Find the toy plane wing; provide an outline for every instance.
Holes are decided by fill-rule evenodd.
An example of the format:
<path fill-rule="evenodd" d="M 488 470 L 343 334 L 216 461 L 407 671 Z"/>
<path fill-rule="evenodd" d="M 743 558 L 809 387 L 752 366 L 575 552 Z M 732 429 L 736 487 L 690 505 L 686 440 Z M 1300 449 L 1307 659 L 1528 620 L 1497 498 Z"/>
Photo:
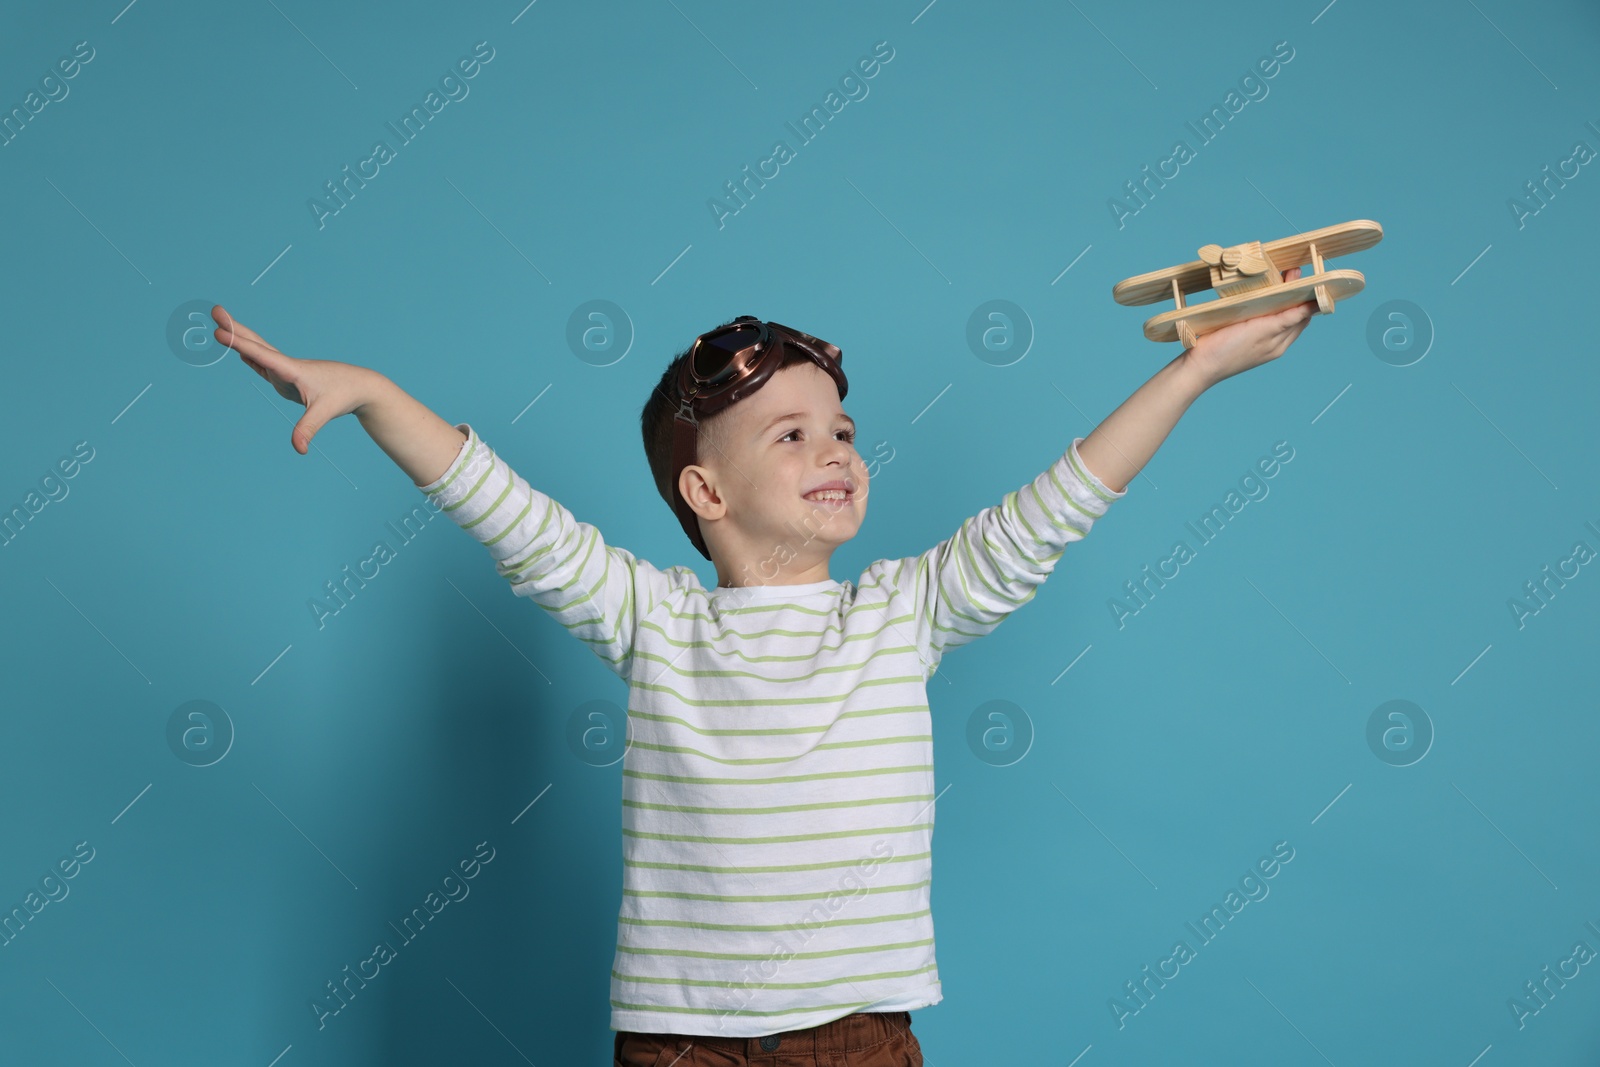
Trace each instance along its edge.
<path fill-rule="evenodd" d="M 1199 250 L 1200 259 L 1123 280 L 1113 287 L 1113 298 L 1122 305 L 1137 306 L 1166 299 L 1175 301 L 1175 309 L 1147 320 L 1143 332 L 1154 341 L 1180 340 L 1189 348 L 1202 336 L 1231 323 L 1315 299 L 1321 313 L 1332 314 L 1336 301 L 1354 295 L 1364 287 L 1364 275 L 1354 270 L 1325 270 L 1324 259 L 1350 254 L 1373 246 L 1383 238 L 1382 226 L 1372 220 L 1356 220 L 1267 242 L 1254 241 L 1232 246 L 1206 245 Z M 1310 262 L 1314 270 L 1291 283 L 1283 281 L 1282 272 Z M 1186 294 L 1215 289 L 1218 299 L 1186 305 Z"/>

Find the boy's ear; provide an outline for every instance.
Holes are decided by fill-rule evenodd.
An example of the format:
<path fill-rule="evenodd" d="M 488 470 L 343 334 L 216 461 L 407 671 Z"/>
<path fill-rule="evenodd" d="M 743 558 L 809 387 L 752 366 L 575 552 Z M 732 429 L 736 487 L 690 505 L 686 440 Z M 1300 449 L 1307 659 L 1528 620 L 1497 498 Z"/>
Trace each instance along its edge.
<path fill-rule="evenodd" d="M 716 520 L 726 513 L 727 505 L 710 481 L 712 472 L 707 468 L 696 465 L 688 465 L 680 472 L 678 489 L 690 507 L 699 517 L 709 520 Z"/>

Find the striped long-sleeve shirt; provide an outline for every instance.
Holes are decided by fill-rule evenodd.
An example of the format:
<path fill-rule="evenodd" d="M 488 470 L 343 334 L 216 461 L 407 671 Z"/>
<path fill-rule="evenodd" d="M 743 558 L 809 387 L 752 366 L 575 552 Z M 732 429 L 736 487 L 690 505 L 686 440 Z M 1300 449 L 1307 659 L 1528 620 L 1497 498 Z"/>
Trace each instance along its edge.
<path fill-rule="evenodd" d="M 872 562 L 856 581 L 706 589 L 687 566 L 662 570 L 605 541 L 598 530 L 528 484 L 462 422 L 467 439 L 447 472 L 421 490 L 487 549 L 515 595 L 532 599 L 628 684 L 628 737 L 622 772 L 623 891 L 610 987 L 612 1029 L 746 1037 L 814 1026 L 856 1011 L 907 1011 L 941 1001 L 930 906 L 931 844 L 935 813 L 931 724 L 926 685 L 945 651 L 985 635 L 1036 593 L 1068 543 L 1081 539 L 1121 492 L 1112 492 L 1082 465 L 1077 440 L 1035 480 L 963 522 L 953 536 L 918 556 Z"/>

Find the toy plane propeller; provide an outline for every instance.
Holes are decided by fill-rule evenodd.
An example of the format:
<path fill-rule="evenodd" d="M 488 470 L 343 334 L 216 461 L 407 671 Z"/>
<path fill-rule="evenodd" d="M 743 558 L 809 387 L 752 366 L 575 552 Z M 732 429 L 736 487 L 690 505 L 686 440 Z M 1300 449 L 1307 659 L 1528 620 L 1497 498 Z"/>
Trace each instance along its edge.
<path fill-rule="evenodd" d="M 1113 286 L 1113 298 L 1122 305 L 1143 305 L 1166 299 L 1175 300 L 1176 308 L 1148 319 L 1142 330 L 1148 339 L 1160 342 L 1180 340 L 1185 348 L 1192 348 L 1200 337 L 1232 323 L 1315 299 L 1320 314 L 1332 314 L 1337 301 L 1354 295 L 1364 288 L 1364 275 L 1349 269 L 1326 270 L 1324 260 L 1372 247 L 1382 239 L 1382 226 L 1371 220 L 1356 220 L 1268 242 L 1253 241 L 1227 247 L 1209 243 L 1197 251 L 1201 259 L 1126 279 Z M 1218 298 L 1186 305 L 1184 295 L 1214 288 Z M 1284 281 L 1282 272 L 1311 262 L 1313 271 L 1293 281 Z"/>

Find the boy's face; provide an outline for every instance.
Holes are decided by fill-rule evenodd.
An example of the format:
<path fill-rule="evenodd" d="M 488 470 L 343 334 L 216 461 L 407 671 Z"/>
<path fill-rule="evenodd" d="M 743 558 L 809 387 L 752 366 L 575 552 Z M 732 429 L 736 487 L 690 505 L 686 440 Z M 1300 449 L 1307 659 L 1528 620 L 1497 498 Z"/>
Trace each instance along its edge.
<path fill-rule="evenodd" d="M 834 548 L 854 536 L 865 517 L 868 474 L 854 445 L 855 425 L 843 409 L 832 377 L 808 361 L 778 371 L 762 388 L 717 415 L 715 445 L 702 439 L 700 463 L 683 469 L 678 487 L 700 518 L 703 534 L 717 564 L 719 585 L 791 584 L 828 579 L 827 564 Z M 844 483 L 848 490 L 842 502 L 806 495 L 829 483 Z"/>

